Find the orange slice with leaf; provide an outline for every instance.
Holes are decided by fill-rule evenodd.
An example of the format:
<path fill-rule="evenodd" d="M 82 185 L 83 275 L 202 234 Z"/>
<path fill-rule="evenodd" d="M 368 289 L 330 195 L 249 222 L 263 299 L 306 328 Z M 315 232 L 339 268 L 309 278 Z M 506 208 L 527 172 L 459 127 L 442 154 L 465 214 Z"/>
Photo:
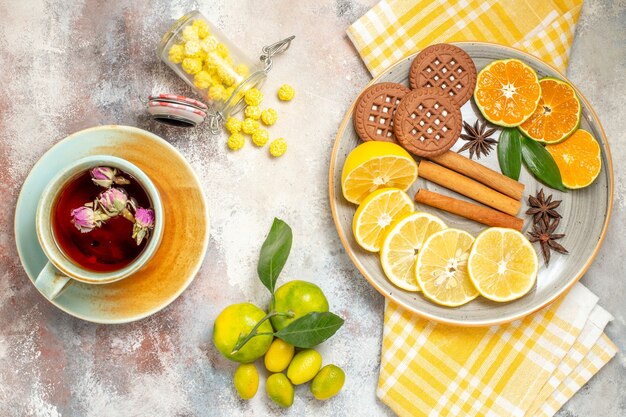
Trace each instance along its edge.
<path fill-rule="evenodd" d="M 475 103 L 485 118 L 494 124 L 507 127 L 512 127 L 520 125 L 533 115 L 537 107 L 541 94 L 541 88 L 535 71 L 528 65 L 517 59 L 506 59 L 492 62 L 480 71 L 477 77 L 477 82 L 474 94 Z"/>
<path fill-rule="evenodd" d="M 557 165 L 561 174 L 562 182 L 565 187 L 572 189 L 576 189 L 583 188 L 590 185 L 597 177 L 601 170 L 601 150 L 599 144 L 588 131 L 579 128 L 575 133 L 562 143 L 545 146 L 546 150 L 551 154 Z"/>
<path fill-rule="evenodd" d="M 537 108 L 531 117 L 518 127 L 526 136 L 543 143 L 552 144 L 561 142 L 569 137 L 578 127 L 580 123 L 581 113 L 581 105 L 575 91 L 572 86 L 565 82 L 555 78 L 544 78 L 539 81 L 541 88 L 541 96 Z"/>

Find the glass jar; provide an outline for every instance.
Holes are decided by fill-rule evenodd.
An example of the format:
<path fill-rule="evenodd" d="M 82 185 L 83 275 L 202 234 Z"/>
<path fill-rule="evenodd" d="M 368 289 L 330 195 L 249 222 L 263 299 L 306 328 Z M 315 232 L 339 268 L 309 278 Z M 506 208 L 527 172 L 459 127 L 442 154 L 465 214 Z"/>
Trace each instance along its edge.
<path fill-rule="evenodd" d="M 252 88 L 261 88 L 272 65 L 271 56 L 282 52 L 288 48 L 293 36 L 263 49 L 263 54 L 260 61 L 256 61 L 247 56 L 216 27 L 209 22 L 197 9 L 181 17 L 164 35 L 157 50 L 158 55 L 172 70 L 205 99 L 209 106 L 207 114 L 214 132 L 218 131 L 222 121 L 243 109 L 245 92 Z"/>

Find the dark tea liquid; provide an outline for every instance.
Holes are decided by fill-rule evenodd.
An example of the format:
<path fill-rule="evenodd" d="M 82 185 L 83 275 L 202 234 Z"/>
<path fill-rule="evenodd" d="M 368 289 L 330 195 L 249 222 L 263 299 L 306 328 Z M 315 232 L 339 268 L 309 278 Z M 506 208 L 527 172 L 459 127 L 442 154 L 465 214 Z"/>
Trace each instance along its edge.
<path fill-rule="evenodd" d="M 140 255 L 149 239 L 144 239 L 139 246 L 132 237 L 133 223 L 120 215 L 110 219 L 99 228 L 94 228 L 91 232 L 81 233 L 72 222 L 72 210 L 94 200 L 105 188 L 98 186 L 92 182 L 89 172 L 85 171 L 68 182 L 58 197 L 53 210 L 53 230 L 58 245 L 68 258 L 81 267 L 88 270 L 98 272 L 106 272 L 118 270 L 128 265 Z M 130 180 L 130 184 L 113 186 L 125 189 L 129 196 L 135 198 L 141 207 L 147 208 L 151 207 L 149 198 L 144 190 L 133 177 L 125 173 L 120 173 Z"/>

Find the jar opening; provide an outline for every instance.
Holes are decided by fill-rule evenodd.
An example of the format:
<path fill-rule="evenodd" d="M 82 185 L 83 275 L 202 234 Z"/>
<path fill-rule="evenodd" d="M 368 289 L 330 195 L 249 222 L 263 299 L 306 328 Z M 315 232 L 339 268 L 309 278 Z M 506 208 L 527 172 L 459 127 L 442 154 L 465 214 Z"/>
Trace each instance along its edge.
<path fill-rule="evenodd" d="M 261 88 L 265 81 L 267 76 L 266 72 L 262 70 L 258 70 L 253 73 L 240 84 L 233 92 L 225 103 L 221 112 L 226 120 L 229 116 L 234 115 L 241 111 L 245 107 L 244 96 L 247 91 L 252 88 Z"/>

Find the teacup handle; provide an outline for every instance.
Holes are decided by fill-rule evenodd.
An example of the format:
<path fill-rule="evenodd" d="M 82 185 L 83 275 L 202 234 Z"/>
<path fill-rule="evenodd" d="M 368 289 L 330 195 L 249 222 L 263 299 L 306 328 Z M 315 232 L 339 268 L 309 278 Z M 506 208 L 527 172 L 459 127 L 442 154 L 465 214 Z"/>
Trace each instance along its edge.
<path fill-rule="evenodd" d="M 48 262 L 39 274 L 35 280 L 35 285 L 44 296 L 50 300 L 53 300 L 62 293 L 62 291 L 71 283 L 72 279 L 61 272 L 50 262 Z"/>

